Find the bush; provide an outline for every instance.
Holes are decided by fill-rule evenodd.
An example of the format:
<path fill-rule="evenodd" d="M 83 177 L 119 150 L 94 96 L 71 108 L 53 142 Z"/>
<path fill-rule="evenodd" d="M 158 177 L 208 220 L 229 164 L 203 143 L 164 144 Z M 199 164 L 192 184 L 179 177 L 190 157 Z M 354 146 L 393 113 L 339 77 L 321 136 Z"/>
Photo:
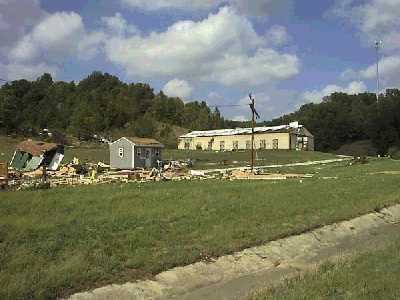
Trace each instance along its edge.
<path fill-rule="evenodd" d="M 391 157 L 393 159 L 400 160 L 400 148 L 396 146 L 393 146 L 389 148 L 388 153 L 389 157 Z"/>
<path fill-rule="evenodd" d="M 377 151 L 370 140 L 361 140 L 363 141 L 358 141 L 343 145 L 336 151 L 334 152 L 337 154 L 354 156 L 355 157 L 372 156 L 376 156 L 377 155 Z"/>

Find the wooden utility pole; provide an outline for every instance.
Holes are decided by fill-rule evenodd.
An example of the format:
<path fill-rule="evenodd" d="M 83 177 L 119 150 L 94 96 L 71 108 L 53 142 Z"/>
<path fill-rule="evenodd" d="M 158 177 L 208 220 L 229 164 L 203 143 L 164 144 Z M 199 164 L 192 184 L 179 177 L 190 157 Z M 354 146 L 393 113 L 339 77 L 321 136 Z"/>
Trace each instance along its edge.
<path fill-rule="evenodd" d="M 254 170 L 254 156 L 255 158 L 254 151 L 254 134 L 255 122 L 256 114 L 258 117 L 258 114 L 255 109 L 255 100 L 252 96 L 252 94 L 249 94 L 250 102 L 251 100 L 250 106 L 252 113 L 252 126 L 251 145 L 251 172 L 255 171 Z"/>

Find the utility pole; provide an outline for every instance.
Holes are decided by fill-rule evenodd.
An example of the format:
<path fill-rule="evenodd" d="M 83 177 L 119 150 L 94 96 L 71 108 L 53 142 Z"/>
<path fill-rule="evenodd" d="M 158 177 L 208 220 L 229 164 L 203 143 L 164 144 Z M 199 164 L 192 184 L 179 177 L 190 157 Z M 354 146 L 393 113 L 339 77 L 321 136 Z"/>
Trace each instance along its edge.
<path fill-rule="evenodd" d="M 381 40 L 379 41 L 375 41 L 376 57 L 376 92 L 377 104 L 379 100 L 380 83 L 379 72 L 379 58 L 380 60 L 379 51 L 382 46 L 383 46 L 383 42 Z"/>
<path fill-rule="evenodd" d="M 250 106 L 252 113 L 252 126 L 251 145 L 251 172 L 255 171 L 254 170 L 254 156 L 255 158 L 254 151 L 254 136 L 255 130 L 254 132 L 255 124 L 255 119 L 260 117 L 255 108 L 255 100 L 251 93 L 249 94 L 250 102 L 251 100 Z"/>

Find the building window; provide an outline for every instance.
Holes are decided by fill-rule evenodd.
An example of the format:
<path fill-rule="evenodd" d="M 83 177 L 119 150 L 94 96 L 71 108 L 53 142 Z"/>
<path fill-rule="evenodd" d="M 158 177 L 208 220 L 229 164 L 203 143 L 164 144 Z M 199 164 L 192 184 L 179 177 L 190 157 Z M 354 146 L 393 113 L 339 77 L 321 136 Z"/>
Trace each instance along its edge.
<path fill-rule="evenodd" d="M 261 140 L 260 143 L 260 149 L 265 150 L 266 148 L 266 140 Z"/>
<path fill-rule="evenodd" d="M 278 150 L 279 148 L 279 140 L 278 139 L 274 139 L 273 142 L 273 148 L 274 150 Z"/>
<path fill-rule="evenodd" d="M 139 147 L 137 150 L 137 156 L 139 156 L 140 158 L 141 154 L 141 150 Z"/>
<path fill-rule="evenodd" d="M 224 151 L 225 149 L 225 141 L 220 141 L 220 151 Z"/>
<path fill-rule="evenodd" d="M 189 142 L 185 142 L 185 150 L 190 150 L 190 143 Z"/>
<path fill-rule="evenodd" d="M 246 141 L 246 149 L 249 150 L 251 149 L 251 141 Z"/>
<path fill-rule="evenodd" d="M 119 148 L 118 153 L 119 157 L 122 158 L 124 157 L 124 148 Z"/>
<path fill-rule="evenodd" d="M 232 148 L 234 150 L 238 150 L 239 148 L 239 142 L 237 141 L 233 141 Z"/>
<path fill-rule="evenodd" d="M 208 150 L 211 151 L 212 151 L 213 141 L 209 141 L 211 142 L 208 142 Z"/>
<path fill-rule="evenodd" d="M 202 150 L 202 144 L 201 143 L 197 143 L 196 146 L 196 150 Z"/>
<path fill-rule="evenodd" d="M 160 150 L 159 149 L 155 149 L 155 156 L 158 157 L 160 156 Z"/>

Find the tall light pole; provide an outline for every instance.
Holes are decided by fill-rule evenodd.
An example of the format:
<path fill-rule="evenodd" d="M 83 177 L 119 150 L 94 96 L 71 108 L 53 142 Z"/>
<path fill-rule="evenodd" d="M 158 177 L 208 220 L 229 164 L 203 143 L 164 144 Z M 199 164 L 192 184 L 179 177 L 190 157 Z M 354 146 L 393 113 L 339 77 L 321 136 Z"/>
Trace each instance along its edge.
<path fill-rule="evenodd" d="M 377 103 L 379 100 L 380 83 L 379 72 L 379 61 L 380 57 L 379 54 L 379 50 L 383 47 L 383 43 L 380 39 L 379 41 L 375 41 L 376 57 L 376 93 Z"/>

